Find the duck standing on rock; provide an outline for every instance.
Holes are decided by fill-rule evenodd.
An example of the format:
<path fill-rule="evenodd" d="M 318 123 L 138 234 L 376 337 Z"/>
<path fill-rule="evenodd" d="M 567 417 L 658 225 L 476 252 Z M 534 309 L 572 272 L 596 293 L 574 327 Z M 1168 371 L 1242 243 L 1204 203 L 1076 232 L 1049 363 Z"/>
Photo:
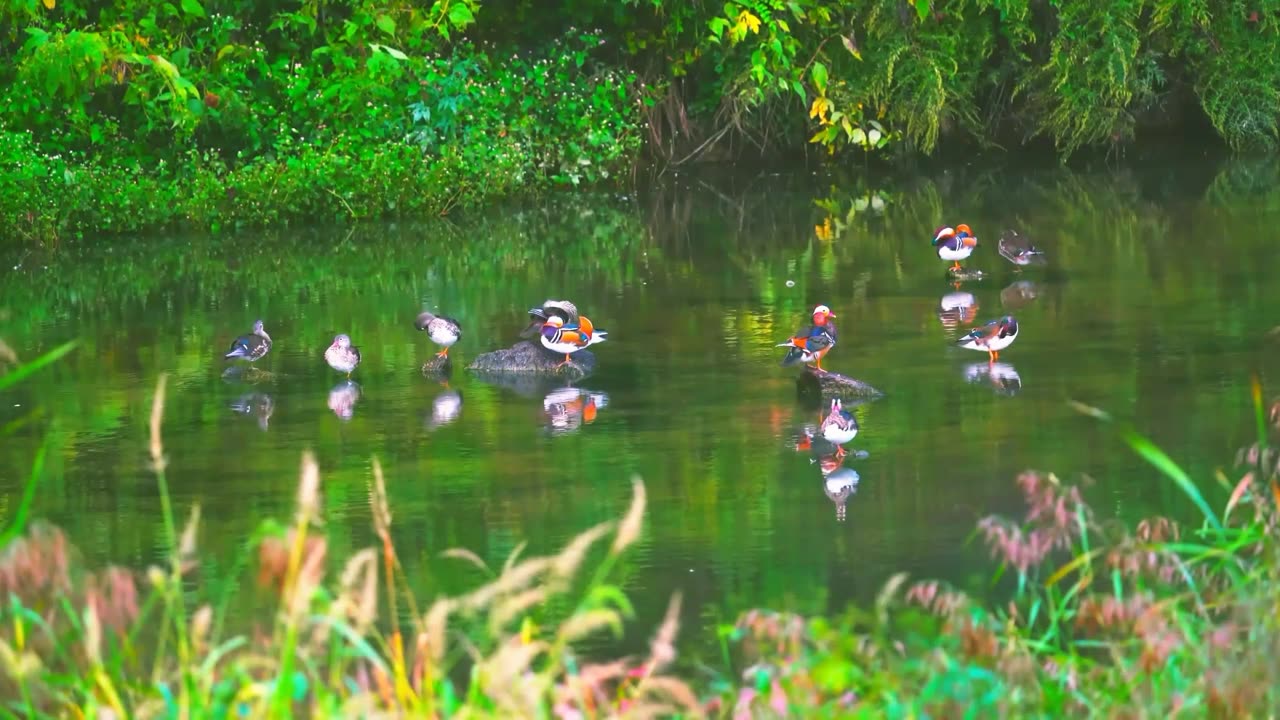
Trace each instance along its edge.
<path fill-rule="evenodd" d="M 826 305 L 819 305 L 813 310 L 811 327 L 801 331 L 791 338 L 776 346 L 790 348 L 780 364 L 785 367 L 801 362 L 812 364 L 821 372 L 827 372 L 821 366 L 821 360 L 829 352 L 836 342 L 837 330 L 832 319 L 836 317 Z"/>
<path fill-rule="evenodd" d="M 824 439 L 837 447 L 837 457 L 843 457 L 846 453 L 842 445 L 849 443 L 858 433 L 859 427 L 853 412 L 843 409 L 840 399 L 836 398 L 831 401 L 830 412 L 820 425 L 820 430 Z"/>
<path fill-rule="evenodd" d="M 950 269 L 955 272 L 961 270 L 960 261 L 968 258 L 972 253 L 977 243 L 977 239 L 967 224 L 959 224 L 954 228 L 946 226 L 937 229 L 932 244 L 936 249 L 939 258 L 953 263 Z"/>
<path fill-rule="evenodd" d="M 964 348 L 969 349 L 989 352 L 989 363 L 994 363 L 998 358 L 999 352 L 1012 344 L 1018 335 L 1019 327 L 1014 317 L 1008 315 L 996 320 L 991 321 L 980 327 L 975 329 L 957 340 L 957 344 Z"/>
<path fill-rule="evenodd" d="M 268 353 L 272 345 L 272 340 L 265 331 L 263 321 L 256 320 L 251 333 L 237 337 L 232 343 L 224 357 L 228 359 L 242 358 L 252 362 L 260 359 Z"/>
<path fill-rule="evenodd" d="M 329 366 L 338 371 L 346 373 L 348 379 L 361 361 L 361 355 L 359 349 L 351 344 L 351 340 L 347 334 L 338 334 L 334 339 L 331 345 L 324 353 L 324 357 Z"/>
<path fill-rule="evenodd" d="M 461 326 L 456 320 L 424 311 L 418 315 L 415 324 L 418 330 L 425 330 L 430 340 L 443 348 L 435 355 L 440 358 L 447 358 L 449 349 L 454 344 L 461 338 Z"/>
<path fill-rule="evenodd" d="M 540 339 L 543 346 L 559 354 L 564 354 L 565 358 L 557 367 L 561 367 L 570 363 L 572 354 L 607 339 L 607 332 L 603 330 L 596 330 L 590 320 L 585 316 L 579 316 L 577 324 L 569 325 L 557 314 L 552 314 L 544 323 L 540 332 Z"/>

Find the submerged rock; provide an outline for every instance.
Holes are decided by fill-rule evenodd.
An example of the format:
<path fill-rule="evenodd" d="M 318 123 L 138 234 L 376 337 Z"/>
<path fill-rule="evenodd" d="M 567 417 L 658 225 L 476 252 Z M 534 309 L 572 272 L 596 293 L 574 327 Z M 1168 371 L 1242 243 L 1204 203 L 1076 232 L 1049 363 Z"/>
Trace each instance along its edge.
<path fill-rule="evenodd" d="M 561 366 L 564 357 L 529 341 L 521 341 L 508 348 L 481 354 L 475 357 L 467 369 L 481 375 L 497 375 L 506 374 L 548 377 L 581 378 L 594 371 L 597 359 L 591 352 L 584 350 L 572 354 L 570 363 Z"/>
<path fill-rule="evenodd" d="M 982 270 L 965 268 L 960 269 L 948 268 L 947 272 L 950 280 L 958 282 L 971 281 L 981 281 L 985 276 Z"/>
<path fill-rule="evenodd" d="M 864 382 L 832 371 L 820 371 L 810 366 L 807 366 L 797 379 L 797 388 L 801 395 L 820 396 L 824 404 L 835 397 L 845 402 L 851 402 L 875 400 L 884 396 L 883 392 Z"/>

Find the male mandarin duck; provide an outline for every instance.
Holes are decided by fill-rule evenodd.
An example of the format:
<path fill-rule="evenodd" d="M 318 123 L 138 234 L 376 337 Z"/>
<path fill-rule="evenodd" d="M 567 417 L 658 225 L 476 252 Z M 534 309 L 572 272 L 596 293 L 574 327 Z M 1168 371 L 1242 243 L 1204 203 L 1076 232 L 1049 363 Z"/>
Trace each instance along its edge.
<path fill-rule="evenodd" d="M 547 299 L 539 308 L 533 308 L 528 311 L 531 323 L 519 334 L 523 338 L 531 338 L 541 333 L 543 327 L 548 319 L 553 316 L 559 317 L 566 326 L 576 325 L 578 321 L 578 312 L 576 307 L 572 302 L 565 300 L 555 300 Z"/>
<path fill-rule="evenodd" d="M 980 327 L 973 330 L 956 341 L 959 346 L 969 349 L 989 352 L 989 362 L 994 363 L 998 356 L 999 352 L 1012 344 L 1018 335 L 1019 327 L 1017 321 L 1011 316 L 1005 316 L 999 319 L 991 321 Z"/>
<path fill-rule="evenodd" d="M 845 451 L 842 446 L 852 440 L 858 433 L 859 427 L 853 412 L 843 409 L 840 399 L 832 399 L 830 412 L 820 425 L 820 430 L 824 439 L 838 447 L 837 455 L 843 457 Z"/>
<path fill-rule="evenodd" d="M 780 364 L 785 367 L 801 362 L 814 364 L 819 371 L 827 372 L 821 367 L 821 359 L 829 352 L 836 342 L 837 330 L 832 319 L 836 317 L 826 305 L 819 305 L 813 310 L 811 327 L 802 330 L 785 342 L 776 346 L 790 348 Z"/>
<path fill-rule="evenodd" d="M 268 353 L 272 345 L 272 340 L 265 331 L 262 320 L 256 320 L 251 333 L 237 337 L 232 343 L 229 350 L 223 357 L 230 359 L 242 358 L 252 362 L 260 359 Z"/>
<path fill-rule="evenodd" d="M 585 316 L 579 316 L 576 324 L 567 324 L 558 314 L 552 314 L 544 323 L 540 332 L 540 338 L 542 345 L 552 351 L 565 356 L 559 367 L 570 363 L 572 354 L 607 339 L 607 331 L 595 329 L 591 321 Z"/>
<path fill-rule="evenodd" d="M 1017 266 L 1026 266 L 1034 264 L 1042 264 L 1045 260 L 1044 251 L 1033 244 L 1015 230 L 1006 230 L 999 239 L 997 246 L 999 254 Z"/>
<path fill-rule="evenodd" d="M 361 361 L 361 355 L 359 349 L 351 344 L 351 340 L 347 334 L 338 334 L 334 339 L 331 345 L 324 353 L 324 358 L 331 368 L 344 373 L 349 377 Z"/>
<path fill-rule="evenodd" d="M 947 226 L 941 227 L 936 231 L 932 243 L 936 247 L 939 258 L 953 263 L 951 270 L 960 270 L 960 261 L 969 257 L 977 243 L 977 239 L 967 224 L 959 224 L 954 228 Z"/>
<path fill-rule="evenodd" d="M 437 357 L 443 358 L 448 356 L 449 348 L 459 340 L 462 332 L 460 325 L 456 320 L 424 311 L 417 316 L 415 323 L 418 330 L 425 330 L 432 342 L 442 347 L 440 351 L 436 353 Z"/>

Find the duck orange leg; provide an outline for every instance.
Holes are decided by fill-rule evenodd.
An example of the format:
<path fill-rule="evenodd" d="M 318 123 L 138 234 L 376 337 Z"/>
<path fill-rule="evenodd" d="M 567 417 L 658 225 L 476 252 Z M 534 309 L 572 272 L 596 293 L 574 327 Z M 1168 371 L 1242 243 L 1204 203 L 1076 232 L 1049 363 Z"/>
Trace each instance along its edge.
<path fill-rule="evenodd" d="M 440 351 L 436 353 L 436 357 L 444 358 L 448 356 L 448 352 L 449 348 L 445 347 Z"/>
<path fill-rule="evenodd" d="M 951 268 L 952 271 L 957 271 L 961 270 L 961 266 L 959 262 L 960 261 L 953 261 L 953 264 Z"/>
<path fill-rule="evenodd" d="M 570 364 L 571 360 L 571 356 L 567 353 L 564 360 L 556 366 L 558 368 Z"/>

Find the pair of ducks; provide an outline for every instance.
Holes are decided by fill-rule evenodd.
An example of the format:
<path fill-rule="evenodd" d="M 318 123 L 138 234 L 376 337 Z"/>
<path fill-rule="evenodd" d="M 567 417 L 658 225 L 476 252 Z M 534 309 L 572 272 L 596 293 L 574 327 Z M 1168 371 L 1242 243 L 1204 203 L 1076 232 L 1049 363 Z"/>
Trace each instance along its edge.
<path fill-rule="evenodd" d="M 268 354 L 272 346 L 272 339 L 265 330 L 263 320 L 256 320 L 250 333 L 235 338 L 224 358 L 229 359 L 242 359 L 253 363 Z M 415 324 L 418 329 L 426 331 L 431 341 L 443 347 L 436 357 L 447 357 L 449 348 L 461 338 L 461 325 L 455 320 L 423 311 L 417 318 Z M 324 360 L 333 369 L 346 374 L 348 378 L 361 362 L 362 357 L 359 348 L 353 345 L 350 337 L 344 333 L 335 336 L 331 344 L 324 352 Z"/>
<path fill-rule="evenodd" d="M 950 271 L 955 272 L 961 270 L 960 261 L 969 258 L 977 244 L 977 238 L 967 224 L 959 224 L 954 227 L 946 226 L 936 229 L 932 243 L 940 259 L 951 262 Z M 1032 244 L 1015 231 L 1007 230 L 998 241 L 997 248 L 1000 255 L 1019 267 L 1026 266 L 1044 261 L 1044 252 Z"/>
<path fill-rule="evenodd" d="M 784 368 L 800 362 L 813 365 L 819 372 L 827 372 L 821 365 L 821 361 L 834 346 L 837 338 L 837 330 L 833 319 L 837 316 L 825 305 L 819 305 L 813 310 L 811 326 L 776 346 L 789 348 L 780 363 Z M 989 362 L 994 363 L 1001 351 L 1013 343 L 1019 333 L 1019 324 L 1013 316 L 1007 315 L 970 331 L 955 342 L 962 348 L 989 352 Z"/>

